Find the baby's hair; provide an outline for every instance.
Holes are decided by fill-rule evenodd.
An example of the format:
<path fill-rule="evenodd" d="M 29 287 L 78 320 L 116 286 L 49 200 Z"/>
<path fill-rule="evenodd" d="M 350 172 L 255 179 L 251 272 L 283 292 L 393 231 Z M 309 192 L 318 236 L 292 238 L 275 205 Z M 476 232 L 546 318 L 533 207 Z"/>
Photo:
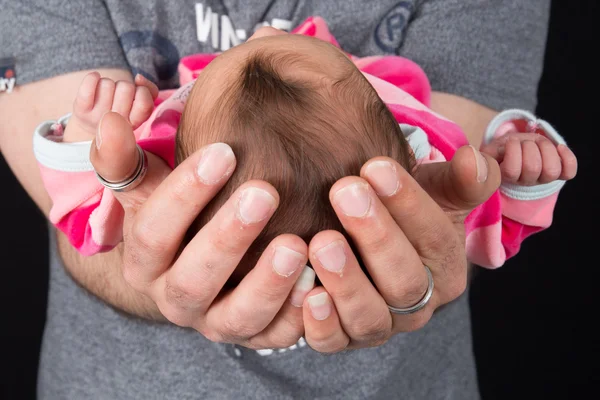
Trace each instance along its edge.
<path fill-rule="evenodd" d="M 176 162 L 179 163 L 202 146 L 216 142 L 223 142 L 231 145 L 237 160 L 236 170 L 224 188 L 203 211 L 190 231 L 192 236 L 209 220 L 240 185 L 251 179 L 265 180 L 273 185 L 280 195 L 280 205 L 262 233 L 253 244 L 243 263 L 248 262 L 244 273 L 255 264 L 259 256 L 273 238 L 284 233 L 297 234 L 308 243 L 314 234 L 324 229 L 333 229 L 345 233 L 329 202 L 329 190 L 336 181 L 344 176 L 359 175 L 361 165 L 374 156 L 388 156 L 394 158 L 409 171 L 413 170 L 414 160 L 398 124 L 392 114 L 363 75 L 347 60 L 346 66 L 332 77 L 318 70 L 323 67 L 305 56 L 290 52 L 278 53 L 254 51 L 239 70 L 239 75 L 221 94 L 209 109 L 198 109 L 203 84 L 196 84 L 186 104 L 177 135 Z M 308 79 L 305 73 L 310 73 L 313 79 Z"/>

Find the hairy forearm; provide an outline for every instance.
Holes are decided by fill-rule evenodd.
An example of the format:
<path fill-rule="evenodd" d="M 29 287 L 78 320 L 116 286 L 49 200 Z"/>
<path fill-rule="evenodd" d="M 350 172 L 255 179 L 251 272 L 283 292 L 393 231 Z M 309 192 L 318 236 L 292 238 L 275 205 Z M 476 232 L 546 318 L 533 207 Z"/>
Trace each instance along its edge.
<path fill-rule="evenodd" d="M 68 241 L 67 237 L 61 231 L 55 230 L 57 237 L 58 249 L 66 270 L 78 284 L 105 302 L 117 309 L 133 315 L 152 320 L 165 321 L 155 304 L 146 296 L 133 290 L 125 281 L 122 274 L 122 246 L 118 246 L 110 252 L 97 254 L 90 257 L 84 257 L 77 252 Z"/>
<path fill-rule="evenodd" d="M 470 144 L 480 149 L 486 128 L 497 112 L 480 104 L 459 96 L 438 92 L 433 92 L 431 98 L 431 109 L 436 112 L 458 124 L 464 131 Z"/>
<path fill-rule="evenodd" d="M 87 72 L 82 71 L 16 87 L 12 93 L 0 93 L 0 150 L 19 181 L 45 215 L 49 214 L 52 204 L 42 182 L 38 166 L 33 154 L 32 143 L 33 132 L 37 125 L 44 120 L 55 119 L 71 111 L 77 88 Z M 125 282 L 121 273 L 122 262 L 120 248 L 90 257 L 83 257 L 72 247 L 64 235 L 58 231 L 57 236 L 60 254 L 69 273 L 80 285 L 111 305 L 126 312 L 150 319 L 163 319 L 155 305 L 146 297 L 133 291 Z M 117 80 L 131 80 L 131 73 L 123 70 L 101 70 L 101 75 Z"/>

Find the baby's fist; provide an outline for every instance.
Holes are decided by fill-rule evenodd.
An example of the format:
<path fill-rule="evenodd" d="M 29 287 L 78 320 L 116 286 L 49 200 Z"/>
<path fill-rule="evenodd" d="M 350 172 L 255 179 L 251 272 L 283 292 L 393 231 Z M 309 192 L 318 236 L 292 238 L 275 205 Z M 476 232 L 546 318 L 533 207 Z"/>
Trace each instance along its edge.
<path fill-rule="evenodd" d="M 73 108 L 73 116 L 68 125 L 77 125 L 78 129 L 90 135 L 94 135 L 102 116 L 109 111 L 117 112 L 130 122 L 134 129 L 148 119 L 153 109 L 154 101 L 158 94 L 158 87 L 141 75 L 136 76 L 135 82 L 123 81 L 114 81 L 108 78 L 102 78 L 99 73 L 94 72 L 87 75 L 83 80 L 76 97 Z"/>
<path fill-rule="evenodd" d="M 577 173 L 577 159 L 571 150 L 566 146 L 561 144 L 557 146 L 547 138 L 539 134 L 533 133 L 509 133 L 481 147 L 481 151 L 490 155 L 496 159 L 500 165 L 503 183 L 508 183 L 529 186 L 547 183 L 557 180 L 571 180 Z"/>

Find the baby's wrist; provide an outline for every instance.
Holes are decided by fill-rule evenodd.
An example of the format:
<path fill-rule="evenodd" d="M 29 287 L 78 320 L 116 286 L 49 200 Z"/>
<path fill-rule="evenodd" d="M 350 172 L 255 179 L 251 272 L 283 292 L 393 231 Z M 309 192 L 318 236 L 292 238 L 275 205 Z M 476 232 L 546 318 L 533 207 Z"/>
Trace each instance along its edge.
<path fill-rule="evenodd" d="M 62 142 L 69 143 L 74 143 L 79 142 L 88 141 L 92 139 L 91 134 L 89 128 L 85 127 L 84 122 L 73 113 L 63 124 L 57 124 L 53 125 L 53 136 L 59 136 L 62 127 Z"/>

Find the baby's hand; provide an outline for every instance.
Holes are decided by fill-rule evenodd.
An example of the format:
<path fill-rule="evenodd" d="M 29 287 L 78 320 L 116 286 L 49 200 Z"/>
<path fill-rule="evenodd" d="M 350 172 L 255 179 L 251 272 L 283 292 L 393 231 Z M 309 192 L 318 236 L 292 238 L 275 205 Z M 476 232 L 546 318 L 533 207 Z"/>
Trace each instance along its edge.
<path fill-rule="evenodd" d="M 63 141 L 70 142 L 89 140 L 94 137 L 101 119 L 106 112 L 110 111 L 117 112 L 130 122 L 135 129 L 150 117 L 154 107 L 154 101 L 158 95 L 158 87 L 140 74 L 135 77 L 135 83 L 124 81 L 115 82 L 108 78 L 102 78 L 98 72 L 92 72 L 83 79 L 75 100 L 73 108 L 73 113 L 66 128 Z"/>
<path fill-rule="evenodd" d="M 557 146 L 547 138 L 539 134 L 533 133 L 517 133 L 511 132 L 481 147 L 481 151 L 490 155 L 496 159 L 500 165 L 502 174 L 502 182 L 526 186 L 530 186 L 547 183 L 560 179 L 569 180 L 575 177 L 577 170 L 577 160 L 573 152 L 566 146 L 561 144 Z"/>

